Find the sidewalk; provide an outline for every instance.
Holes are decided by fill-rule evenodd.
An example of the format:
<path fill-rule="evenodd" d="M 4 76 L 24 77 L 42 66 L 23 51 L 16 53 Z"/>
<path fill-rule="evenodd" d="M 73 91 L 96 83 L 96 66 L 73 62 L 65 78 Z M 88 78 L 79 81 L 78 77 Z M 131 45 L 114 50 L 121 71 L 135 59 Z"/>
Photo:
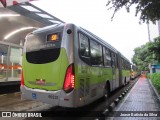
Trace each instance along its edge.
<path fill-rule="evenodd" d="M 114 111 L 119 111 L 113 115 L 118 117 L 116 117 L 112 117 L 113 120 L 160 120 L 160 117 L 156 117 L 156 116 L 160 116 L 160 102 L 153 89 L 149 81 L 146 77 L 145 75 L 141 75 L 141 76 L 137 82 L 133 87 L 126 97 L 123 100 L 120 104 Z M 117 116 L 121 116 L 119 117 Z"/>

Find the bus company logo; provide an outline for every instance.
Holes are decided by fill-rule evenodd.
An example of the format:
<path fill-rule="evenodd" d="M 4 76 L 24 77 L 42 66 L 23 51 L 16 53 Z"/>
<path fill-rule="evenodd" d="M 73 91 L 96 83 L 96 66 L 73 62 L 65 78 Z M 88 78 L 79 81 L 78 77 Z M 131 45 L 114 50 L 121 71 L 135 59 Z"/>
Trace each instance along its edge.
<path fill-rule="evenodd" d="M 12 117 L 11 114 L 11 112 L 2 112 L 2 117 Z"/>
<path fill-rule="evenodd" d="M 44 85 L 45 83 L 45 79 L 36 79 L 36 84 L 40 85 Z"/>

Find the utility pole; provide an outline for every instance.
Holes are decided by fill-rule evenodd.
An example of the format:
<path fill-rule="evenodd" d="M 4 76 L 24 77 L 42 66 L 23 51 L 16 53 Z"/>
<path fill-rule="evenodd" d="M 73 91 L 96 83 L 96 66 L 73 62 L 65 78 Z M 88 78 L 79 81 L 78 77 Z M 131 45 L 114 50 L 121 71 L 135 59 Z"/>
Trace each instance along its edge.
<path fill-rule="evenodd" d="M 149 23 L 147 23 L 148 35 L 149 42 L 151 42 L 150 36 L 150 32 Z"/>
<path fill-rule="evenodd" d="M 159 37 L 160 35 L 160 20 L 158 20 L 158 25 Z"/>

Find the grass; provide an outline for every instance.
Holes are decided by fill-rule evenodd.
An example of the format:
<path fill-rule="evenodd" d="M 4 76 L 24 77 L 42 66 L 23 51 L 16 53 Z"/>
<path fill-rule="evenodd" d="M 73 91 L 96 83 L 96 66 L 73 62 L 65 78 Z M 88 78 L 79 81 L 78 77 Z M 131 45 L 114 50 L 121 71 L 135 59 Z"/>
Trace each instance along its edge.
<path fill-rule="evenodd" d="M 152 83 L 157 90 L 157 91 L 160 95 L 160 73 L 154 73 L 151 75 L 147 75 L 147 77 L 151 79 Z"/>

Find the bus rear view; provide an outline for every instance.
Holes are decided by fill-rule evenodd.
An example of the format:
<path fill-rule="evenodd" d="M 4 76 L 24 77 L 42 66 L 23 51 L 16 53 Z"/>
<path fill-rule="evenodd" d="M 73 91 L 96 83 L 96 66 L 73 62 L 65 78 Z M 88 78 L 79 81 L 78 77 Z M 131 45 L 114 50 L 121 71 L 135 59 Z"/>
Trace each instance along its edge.
<path fill-rule="evenodd" d="M 57 106 L 74 107 L 74 102 L 69 99 L 74 99 L 74 94 L 75 80 L 74 71 L 73 56 L 71 56 L 73 51 L 73 36 L 69 33 L 65 32 L 68 30 L 72 31 L 72 26 L 68 26 L 71 28 L 67 28 L 64 24 L 58 24 L 60 25 L 56 25 L 36 30 L 26 36 L 26 41 L 24 50 L 23 61 L 23 71 L 21 83 L 21 88 L 22 96 L 21 94 L 22 99 L 36 100 L 39 101 Z M 69 43 L 67 44 L 64 42 L 68 41 Z"/>

